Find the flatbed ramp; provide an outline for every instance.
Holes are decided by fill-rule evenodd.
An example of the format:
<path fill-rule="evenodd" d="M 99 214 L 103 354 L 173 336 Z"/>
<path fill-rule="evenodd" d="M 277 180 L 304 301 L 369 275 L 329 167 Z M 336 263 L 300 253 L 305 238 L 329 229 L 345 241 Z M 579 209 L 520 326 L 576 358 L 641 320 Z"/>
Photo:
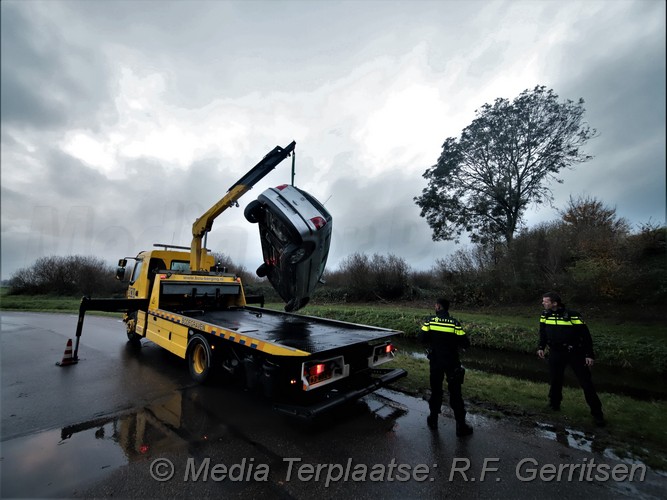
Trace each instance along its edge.
<path fill-rule="evenodd" d="M 227 330 L 263 341 L 277 344 L 311 353 L 317 353 L 355 344 L 368 342 L 398 335 L 399 331 L 377 327 L 373 327 L 340 321 L 293 314 L 253 307 L 247 307 L 243 309 L 205 312 L 198 315 L 183 314 L 197 320 L 216 325 Z"/>

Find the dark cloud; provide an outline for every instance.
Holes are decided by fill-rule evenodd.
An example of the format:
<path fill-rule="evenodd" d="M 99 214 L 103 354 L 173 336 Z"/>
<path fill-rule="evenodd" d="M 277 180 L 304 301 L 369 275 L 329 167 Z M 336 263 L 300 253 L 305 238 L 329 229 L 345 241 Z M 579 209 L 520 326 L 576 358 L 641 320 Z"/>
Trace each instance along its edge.
<path fill-rule="evenodd" d="M 297 139 L 297 184 L 325 202 L 334 216 L 334 238 L 330 260 L 332 267 L 352 252 L 395 254 L 421 270 L 460 247 L 431 240 L 431 232 L 412 199 L 426 185 L 421 173 L 437 160 L 441 141 L 460 132 L 482 104 L 498 97 L 513 98 L 522 90 L 542 83 L 566 99 L 585 98 L 586 120 L 601 133 L 585 147 L 596 159 L 563 175 L 565 182 L 555 187 L 556 205 L 528 215 L 551 221 L 572 195 L 590 194 L 617 208 L 619 215 L 638 221 L 665 214 L 665 2 L 375 2 L 109 2 L 54 1 L 40 2 L 2 0 L 1 78 L 2 162 L 2 277 L 42 255 L 91 252 L 111 262 L 158 242 L 190 245 L 192 223 L 275 144 Z M 243 220 L 243 206 L 267 187 L 289 181 L 289 164 L 282 164 L 243 198 L 241 206 L 225 213 L 215 224 L 207 246 L 224 252 L 253 270 L 260 260 L 257 233 Z M 210 126 L 232 145 L 219 148 L 206 136 L 200 152 L 196 134 L 207 134 Z M 446 116 L 429 116 L 429 104 L 417 106 L 413 84 L 436 100 L 431 107 Z M 418 124 L 420 120 L 441 134 L 429 153 Z M 175 141 L 193 129 L 182 152 Z M 521 83 L 516 73 L 539 79 Z M 407 139 L 397 136 L 396 129 L 414 134 Z"/>
<path fill-rule="evenodd" d="M 590 195 L 615 208 L 618 215 L 638 224 L 650 220 L 664 224 L 666 197 L 665 193 L 666 77 L 666 47 L 664 41 L 664 21 L 661 30 L 637 28 L 645 24 L 645 16 L 657 16 L 664 7 L 657 2 L 635 2 L 627 14 L 633 22 L 617 25 L 598 26 L 596 33 L 589 33 L 586 26 L 581 26 L 580 40 L 573 40 L 564 47 L 564 54 L 569 71 L 563 72 L 555 90 L 564 99 L 585 99 L 586 121 L 599 132 L 599 137 L 589 141 L 584 150 L 596 157 L 591 161 L 576 167 L 575 171 L 564 174 L 565 184 L 557 189 L 561 209 L 565 206 L 568 196 Z M 584 40 L 591 40 L 591 35 L 596 42 L 583 45 Z"/>
<path fill-rule="evenodd" d="M 405 259 L 408 264 L 418 269 L 429 269 L 437 260 L 458 247 L 452 242 L 433 242 L 431 230 L 426 221 L 419 216 L 419 210 L 412 198 L 419 195 L 425 184 L 424 179 L 419 175 L 412 174 L 399 167 L 385 169 L 380 177 L 361 179 L 353 175 L 340 177 L 331 186 L 332 196 L 326 207 L 335 215 L 331 254 L 334 260 L 332 264 L 336 265 L 338 261 L 355 252 L 386 255 L 392 254 Z"/>
<path fill-rule="evenodd" d="M 90 200 L 92 192 L 86 192 L 86 186 L 90 187 L 96 198 L 103 200 L 107 196 L 110 182 L 106 177 L 99 172 L 83 164 L 78 160 L 58 149 L 52 149 L 47 152 L 45 160 L 45 173 L 42 181 L 45 188 L 55 195 L 72 203 Z"/>
<path fill-rule="evenodd" d="M 24 9 L 20 2 L 1 2 L 2 39 L 1 76 L 1 104 L 0 115 L 3 124 L 16 124 L 39 129 L 86 123 L 91 127 L 90 118 L 102 106 L 109 107 L 109 84 L 108 73 L 104 66 L 104 59 L 95 47 L 70 43 L 58 32 L 63 27 L 56 24 L 41 22 L 30 9 Z"/>
<path fill-rule="evenodd" d="M 67 110 L 59 107 L 44 94 L 44 88 L 37 83 L 41 80 L 45 84 L 51 80 L 47 75 L 53 75 L 55 67 L 53 59 L 46 54 L 38 52 L 30 42 L 35 34 L 33 25 L 28 22 L 24 13 L 16 5 L 3 2 L 2 7 L 1 23 L 2 55 L 0 59 L 1 75 L 1 115 L 3 123 L 13 123 L 52 126 L 66 122 Z"/>

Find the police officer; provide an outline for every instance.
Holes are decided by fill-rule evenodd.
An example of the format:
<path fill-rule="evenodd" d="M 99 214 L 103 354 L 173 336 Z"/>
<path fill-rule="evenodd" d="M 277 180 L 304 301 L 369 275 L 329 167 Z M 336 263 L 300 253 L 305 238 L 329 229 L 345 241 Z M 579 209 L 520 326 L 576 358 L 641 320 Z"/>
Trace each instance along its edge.
<path fill-rule="evenodd" d="M 565 308 L 561 298 L 557 293 L 549 292 L 543 295 L 542 303 L 544 310 L 540 318 L 539 339 L 537 354 L 540 358 L 545 359 L 545 348 L 549 348 L 548 360 L 550 376 L 549 405 L 552 410 L 559 411 L 562 399 L 562 391 L 564 372 L 567 365 L 571 366 L 584 392 L 586 402 L 590 408 L 595 424 L 602 427 L 606 424 L 603 413 L 601 403 L 593 384 L 590 368 L 594 363 L 594 354 L 592 340 L 588 327 L 578 313 Z"/>
<path fill-rule="evenodd" d="M 462 387 L 465 371 L 460 362 L 458 350 L 468 348 L 471 344 L 459 321 L 449 315 L 449 300 L 440 297 L 435 304 L 435 315 L 424 322 L 421 328 L 421 341 L 428 347 L 430 364 L 430 378 L 431 396 L 429 402 L 430 414 L 427 418 L 427 425 L 432 429 L 437 429 L 443 396 L 443 382 L 446 374 L 449 396 L 449 403 L 454 413 L 456 424 L 456 436 L 465 436 L 473 433 L 473 428 L 465 422 L 466 413 L 462 396 Z"/>

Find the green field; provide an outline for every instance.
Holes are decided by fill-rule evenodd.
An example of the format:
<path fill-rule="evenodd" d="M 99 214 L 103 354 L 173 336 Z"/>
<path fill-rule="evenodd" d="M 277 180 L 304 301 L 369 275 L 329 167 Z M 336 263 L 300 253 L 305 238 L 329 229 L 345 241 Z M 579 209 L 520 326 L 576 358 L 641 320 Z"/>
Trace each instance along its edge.
<path fill-rule="evenodd" d="M 0 295 L 0 309 L 9 310 L 19 310 L 49 312 L 73 312 L 78 311 L 81 300 L 78 298 L 41 295 L 36 296 L 16 295 L 7 295 L 5 288 Z"/>
<path fill-rule="evenodd" d="M 620 456 L 627 455 L 641 460 L 653 467 L 667 471 L 667 429 L 664 424 L 667 407 L 667 401 L 645 401 L 608 393 L 599 394 L 610 425 L 603 429 L 594 429 L 581 389 L 565 387 L 563 410 L 556 414 L 545 411 L 547 385 L 542 383 L 468 369 L 464 386 L 464 397 L 470 411 L 496 418 L 511 418 L 532 426 L 539 421 L 595 433 L 596 445 L 613 449 Z M 634 366 L 663 378 L 667 370 L 666 326 L 663 322 L 654 324 L 622 322 L 618 320 L 601 317 L 588 320 L 598 353 L 598 363 L 605 363 L 620 368 Z M 471 336 L 473 346 L 534 354 L 539 308 L 494 311 L 463 311 L 455 313 Z M 299 311 L 304 314 L 400 330 L 409 338 L 415 337 L 422 319 L 432 311 L 408 305 L 313 305 Z M 0 297 L 0 309 L 52 312 L 77 312 L 81 299 L 40 296 L 9 296 L 3 293 Z M 400 353 L 391 364 L 407 369 L 409 376 L 394 383 L 394 388 L 422 398 L 428 394 L 428 362 Z M 283 304 L 268 304 L 269 308 L 281 310 Z"/>
<path fill-rule="evenodd" d="M 629 367 L 658 374 L 667 374 L 667 321 L 657 321 L 653 323 L 621 321 L 618 317 L 606 318 L 600 313 L 601 318 L 586 317 L 593 336 L 598 362 L 621 368 Z M 511 310 L 506 308 L 499 312 L 489 310 L 452 312 L 463 324 L 466 332 L 470 334 L 473 346 L 533 354 L 536 350 L 538 322 L 541 311 L 538 307 L 530 309 L 524 307 Z M 431 313 L 430 309 L 399 305 L 309 305 L 300 312 L 305 314 L 401 330 L 408 338 L 417 336 L 422 318 Z M 281 309 L 280 304 L 271 304 L 267 307 Z"/>

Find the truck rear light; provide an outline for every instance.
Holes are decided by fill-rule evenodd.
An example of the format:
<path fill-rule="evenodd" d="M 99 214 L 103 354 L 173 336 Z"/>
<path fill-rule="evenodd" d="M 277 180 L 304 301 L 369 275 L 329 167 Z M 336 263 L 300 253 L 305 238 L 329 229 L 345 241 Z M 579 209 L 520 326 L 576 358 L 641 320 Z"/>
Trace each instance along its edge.
<path fill-rule="evenodd" d="M 396 349 L 390 342 L 387 342 L 382 344 L 378 345 L 373 348 L 373 353 L 371 357 L 369 357 L 369 367 L 374 367 L 386 362 L 394 358 L 395 353 Z"/>
<path fill-rule="evenodd" d="M 275 187 L 280 191 L 282 191 L 284 189 L 288 187 L 288 185 L 286 184 L 282 184 L 278 186 Z"/>
<path fill-rule="evenodd" d="M 314 225 L 317 230 L 318 230 L 325 226 L 327 222 L 324 218 L 318 216 L 310 219 L 310 220 Z"/>
<path fill-rule="evenodd" d="M 325 366 L 323 363 L 319 363 L 310 367 L 308 371 L 308 375 L 311 376 L 319 376 L 323 374 L 325 370 Z"/>
<path fill-rule="evenodd" d="M 336 381 L 349 376 L 349 365 L 345 365 L 343 355 L 326 360 L 315 360 L 302 363 L 301 378 L 303 391 L 308 391 L 313 389 Z"/>

